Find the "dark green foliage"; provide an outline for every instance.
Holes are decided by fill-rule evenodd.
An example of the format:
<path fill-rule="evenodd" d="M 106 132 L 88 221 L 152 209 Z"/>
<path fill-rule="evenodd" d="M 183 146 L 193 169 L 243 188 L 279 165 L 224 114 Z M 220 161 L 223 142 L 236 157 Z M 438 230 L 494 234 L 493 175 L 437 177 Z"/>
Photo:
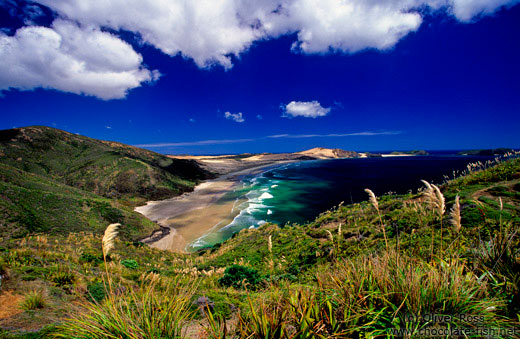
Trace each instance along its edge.
<path fill-rule="evenodd" d="M 105 298 L 107 293 L 106 288 L 104 283 L 98 281 L 90 283 L 87 287 L 87 298 L 92 301 L 99 302 L 100 302 Z"/>
<path fill-rule="evenodd" d="M 32 281 L 38 279 L 43 279 L 49 274 L 49 270 L 50 269 L 39 266 L 21 266 L 23 267 L 16 268 L 14 271 L 20 274 L 20 279 L 21 279 L 25 281 Z"/>
<path fill-rule="evenodd" d="M 71 286 L 74 282 L 75 281 L 75 277 L 74 275 L 68 268 L 64 267 L 57 267 L 50 273 L 49 278 L 49 280 L 54 283 L 54 285 L 58 287 L 62 287 L 66 288 Z"/>
<path fill-rule="evenodd" d="M 124 217 L 122 211 L 118 209 L 114 208 L 107 202 L 94 202 L 92 209 L 96 212 L 109 223 L 120 223 L 124 221 Z"/>
<path fill-rule="evenodd" d="M 0 276 L 5 275 L 7 272 L 7 265 L 6 265 L 4 260 L 1 256 L 0 258 Z"/>
<path fill-rule="evenodd" d="M 46 303 L 41 291 L 30 291 L 30 292 L 26 294 L 24 300 L 20 306 L 23 309 L 27 311 L 33 310 L 40 309 L 46 306 Z"/>
<path fill-rule="evenodd" d="M 225 272 L 223 277 L 219 279 L 219 283 L 224 286 L 238 288 L 246 288 L 251 290 L 255 290 L 258 287 L 262 280 L 262 278 L 257 270 L 243 266 L 238 265 L 234 265 L 227 268 Z"/>
<path fill-rule="evenodd" d="M 152 269 L 148 269 L 146 272 L 147 274 L 152 273 L 156 274 L 160 274 L 162 272 L 159 269 L 155 268 L 150 268 Z"/>
<path fill-rule="evenodd" d="M 125 259 L 121 261 L 121 264 L 125 267 L 131 269 L 136 269 L 140 266 L 139 265 L 136 260 L 130 259 Z"/>
<path fill-rule="evenodd" d="M 86 251 L 81 254 L 80 259 L 79 257 L 80 262 L 84 262 L 98 264 L 103 262 L 102 254 L 97 255 L 87 251 Z"/>

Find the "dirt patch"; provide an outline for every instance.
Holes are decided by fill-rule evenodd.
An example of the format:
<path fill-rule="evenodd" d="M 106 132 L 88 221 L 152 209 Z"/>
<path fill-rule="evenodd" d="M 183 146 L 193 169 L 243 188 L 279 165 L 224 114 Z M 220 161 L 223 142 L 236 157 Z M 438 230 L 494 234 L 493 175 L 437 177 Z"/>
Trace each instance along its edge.
<path fill-rule="evenodd" d="M 15 294 L 11 291 L 4 291 L 0 296 L 0 319 L 6 319 L 23 312 L 23 310 L 19 307 L 23 299 L 22 295 Z"/>
<path fill-rule="evenodd" d="M 508 181 L 496 183 L 496 184 L 474 192 L 471 196 L 473 199 L 477 200 L 481 197 L 483 196 L 488 197 L 493 199 L 497 199 L 497 198 L 488 192 L 490 190 L 495 187 L 502 186 L 512 189 L 513 186 L 519 183 L 520 183 L 520 180 L 516 180 Z"/>

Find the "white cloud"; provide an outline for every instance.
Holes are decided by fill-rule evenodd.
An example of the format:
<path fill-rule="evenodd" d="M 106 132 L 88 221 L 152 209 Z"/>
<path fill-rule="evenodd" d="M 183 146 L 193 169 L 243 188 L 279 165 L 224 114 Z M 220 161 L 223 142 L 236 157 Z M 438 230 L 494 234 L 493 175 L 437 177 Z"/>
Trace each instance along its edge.
<path fill-rule="evenodd" d="M 255 117 L 259 120 L 262 120 L 263 118 L 263 116 L 259 114 Z"/>
<path fill-rule="evenodd" d="M 466 21 L 480 14 L 490 14 L 503 5 L 514 4 L 520 0 L 273 0 L 251 1 L 229 0 L 115 0 L 107 1 L 85 0 L 35 0 L 58 12 L 62 16 L 85 24 L 135 32 L 147 43 L 172 56 L 179 54 L 194 60 L 199 67 L 208 67 L 217 64 L 227 68 L 233 67 L 231 56 L 238 56 L 249 48 L 254 41 L 275 37 L 289 33 L 297 33 L 297 40 L 292 47 L 307 53 L 325 53 L 333 50 L 350 53 L 369 48 L 385 49 L 390 48 L 405 35 L 417 29 L 423 20 L 416 8 L 428 6 L 434 9 L 448 8 L 457 19 Z"/>
<path fill-rule="evenodd" d="M 254 1 L 232 0 L 116 0 L 107 1 L 89 0 L 35 0 L 31 2 L 47 6 L 56 12 L 58 18 L 50 28 L 34 26 L 34 21 L 41 13 L 41 9 L 31 7 L 26 12 L 28 26 L 18 30 L 13 37 L 0 31 L 0 90 L 12 88 L 27 90 L 39 87 L 95 96 L 104 99 L 122 98 L 131 89 L 158 78 L 159 72 L 147 70 L 142 63 L 142 57 L 126 42 L 100 29 L 124 30 L 135 33 L 143 43 L 148 44 L 171 56 L 179 55 L 192 60 L 202 69 L 218 65 L 228 69 L 232 67 L 233 57 L 240 57 L 254 42 L 278 37 L 285 34 L 294 34 L 297 38 L 292 49 L 304 53 L 353 53 L 369 48 L 384 50 L 391 48 L 404 36 L 418 29 L 422 22 L 421 13 L 416 9 L 427 6 L 435 10 L 446 10 L 459 20 L 467 22 L 484 15 L 490 15 L 499 8 L 516 4 L 519 0 L 268 0 Z"/>
<path fill-rule="evenodd" d="M 194 123 L 196 122 L 196 119 L 192 118 L 191 119 L 190 117 L 189 122 Z"/>
<path fill-rule="evenodd" d="M 254 7 L 258 7 L 252 2 L 248 2 L 247 6 L 236 0 L 117 0 L 106 1 L 86 0 L 39 0 L 37 1 L 59 12 L 62 16 L 85 23 L 118 30 L 122 29 L 140 34 L 143 41 L 154 46 L 170 56 L 181 54 L 186 57 L 193 59 L 199 67 L 207 67 L 217 64 L 229 69 L 232 65 L 230 55 L 238 55 L 249 47 L 253 41 L 262 38 L 261 30 L 251 26 L 256 19 L 253 15 L 247 22 L 243 17 L 241 11 L 248 11 L 249 3 Z"/>
<path fill-rule="evenodd" d="M 453 14 L 460 20 L 466 22 L 471 20 L 475 17 L 479 15 L 489 15 L 494 13 L 497 8 L 504 6 L 513 5 L 520 2 L 519 0 L 453 0 L 451 5 Z"/>
<path fill-rule="evenodd" d="M 112 127 L 107 125 L 107 126 L 104 127 L 107 129 L 112 129 Z"/>
<path fill-rule="evenodd" d="M 138 87 L 144 82 L 155 80 L 158 73 L 149 71 L 142 66 L 142 57 L 134 51 L 130 45 L 111 34 L 99 30 L 93 27 L 81 27 L 68 21 L 57 19 L 50 28 L 35 26 L 31 26 L 20 28 L 13 37 L 0 33 L 0 91 L 13 88 L 28 90 L 40 87 L 93 96 L 103 99 L 123 98 L 129 89 Z"/>
<path fill-rule="evenodd" d="M 318 101 L 302 102 L 292 101 L 284 107 L 282 106 L 284 112 L 282 116 L 285 117 L 298 117 L 315 118 L 325 116 L 331 111 L 331 108 L 326 108 L 322 107 Z"/>
<path fill-rule="evenodd" d="M 226 119 L 235 121 L 236 122 L 241 123 L 245 121 L 241 112 L 237 113 L 224 112 L 226 113 L 224 115 Z"/>

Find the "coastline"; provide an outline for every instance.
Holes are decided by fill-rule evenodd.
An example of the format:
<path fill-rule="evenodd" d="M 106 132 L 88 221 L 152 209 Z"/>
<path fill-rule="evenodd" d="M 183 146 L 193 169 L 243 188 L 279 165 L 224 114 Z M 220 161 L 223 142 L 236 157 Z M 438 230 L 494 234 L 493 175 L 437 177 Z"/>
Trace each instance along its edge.
<path fill-rule="evenodd" d="M 231 192 L 239 186 L 244 176 L 258 174 L 270 167 L 275 167 L 304 160 L 279 160 L 277 161 L 258 161 L 258 163 L 248 162 L 245 166 L 234 163 L 230 166 L 226 165 L 228 170 L 233 167 L 237 170 L 233 172 L 221 172 L 217 178 L 205 181 L 195 186 L 194 190 L 169 199 L 158 201 L 148 201 L 145 205 L 136 207 L 134 210 L 158 224 L 159 228 L 140 241 L 154 248 L 180 253 L 187 253 L 187 246 L 212 230 L 230 223 L 240 211 L 235 209 L 236 199 L 224 198 L 226 194 Z M 416 156 L 412 154 L 382 154 L 381 157 L 405 157 Z M 367 158 L 366 153 L 360 153 L 360 158 Z M 225 164 L 219 170 L 226 168 Z M 319 161 L 328 159 L 315 159 Z"/>
<path fill-rule="evenodd" d="M 244 176 L 258 174 L 269 167 L 282 165 L 297 162 L 293 160 L 266 163 L 256 166 L 240 169 L 238 171 L 222 175 L 214 179 L 203 182 L 196 186 L 193 191 L 169 199 L 158 201 L 149 201 L 144 205 L 133 209 L 158 224 L 160 229 L 155 231 L 149 236 L 140 241 L 154 248 L 180 253 L 186 253 L 186 247 L 191 243 L 227 220 L 231 221 L 238 212 L 234 210 L 235 199 L 224 199 L 225 194 L 237 188 Z"/>

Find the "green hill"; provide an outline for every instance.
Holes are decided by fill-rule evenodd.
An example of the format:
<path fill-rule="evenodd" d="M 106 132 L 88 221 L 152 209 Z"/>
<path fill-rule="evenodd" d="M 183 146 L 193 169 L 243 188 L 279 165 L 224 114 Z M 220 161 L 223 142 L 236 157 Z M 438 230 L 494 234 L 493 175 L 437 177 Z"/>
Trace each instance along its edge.
<path fill-rule="evenodd" d="M 136 239 L 150 233 L 157 225 L 132 210 L 136 205 L 150 199 L 161 199 L 171 197 L 192 189 L 200 180 L 211 177 L 210 173 L 199 167 L 195 161 L 172 159 L 150 151 L 117 143 L 93 139 L 46 127 L 36 127 L 0 130 L 0 237 L 20 237 L 33 232 L 62 233 L 83 231 L 102 232 L 108 223 L 120 222 L 124 224 L 123 237 L 130 239 Z"/>
<path fill-rule="evenodd" d="M 167 198 L 191 190 L 198 181 L 211 177 L 210 173 L 200 167 L 195 161 L 189 160 L 172 159 L 154 152 L 114 142 L 98 140 L 43 126 L 27 127 L 0 131 L 0 163 L 49 178 L 55 181 L 109 198 L 141 198 L 146 200 Z"/>

